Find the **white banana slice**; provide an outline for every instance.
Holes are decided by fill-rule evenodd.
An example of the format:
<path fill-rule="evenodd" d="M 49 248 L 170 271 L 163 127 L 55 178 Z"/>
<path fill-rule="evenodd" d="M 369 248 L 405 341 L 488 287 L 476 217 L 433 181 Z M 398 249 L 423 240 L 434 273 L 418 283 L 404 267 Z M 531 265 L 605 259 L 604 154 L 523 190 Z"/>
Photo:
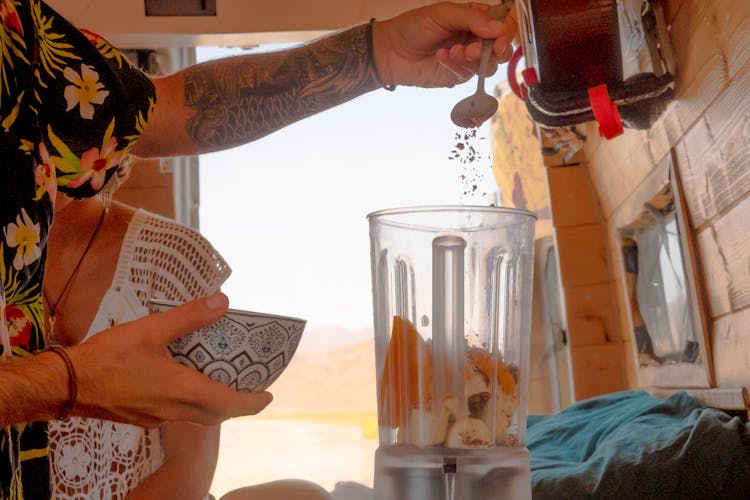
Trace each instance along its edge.
<path fill-rule="evenodd" d="M 495 424 L 495 444 L 505 444 L 506 440 L 508 436 L 508 429 L 511 423 L 511 417 L 507 414 L 502 411 L 498 411 L 496 415 Z"/>
<path fill-rule="evenodd" d="M 445 445 L 449 448 L 467 449 L 488 447 L 492 442 L 488 426 L 481 420 L 469 417 L 469 418 L 458 419 L 449 430 Z"/>
<path fill-rule="evenodd" d="M 399 429 L 397 436 L 397 440 L 400 444 L 405 442 L 412 446 L 421 447 L 427 447 L 439 445 L 445 442 L 448 426 L 448 416 L 446 412 L 442 412 L 436 413 L 428 410 L 412 409 L 408 421 L 405 432 L 404 429 Z"/>
<path fill-rule="evenodd" d="M 461 411 L 461 404 L 458 398 L 452 395 L 448 395 L 443 398 L 443 407 L 450 418 L 454 420 L 462 416 L 464 412 Z"/>

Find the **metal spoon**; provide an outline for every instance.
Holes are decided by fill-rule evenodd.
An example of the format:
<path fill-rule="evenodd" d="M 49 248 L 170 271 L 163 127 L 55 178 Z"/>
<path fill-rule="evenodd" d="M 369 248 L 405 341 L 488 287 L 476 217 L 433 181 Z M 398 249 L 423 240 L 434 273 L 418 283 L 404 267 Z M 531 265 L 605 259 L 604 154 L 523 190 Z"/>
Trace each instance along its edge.
<path fill-rule="evenodd" d="M 451 119 L 457 126 L 465 128 L 474 128 L 479 126 L 494 115 L 498 107 L 498 102 L 496 98 L 487 94 L 484 89 L 485 76 L 494 41 L 490 39 L 483 39 L 480 63 L 478 74 L 477 90 L 474 94 L 458 102 L 451 111 Z M 512 0 L 502 0 L 501 2 L 490 7 L 489 14 L 493 18 L 503 22 L 514 5 Z"/>
<path fill-rule="evenodd" d="M 491 39 L 483 39 L 481 58 L 478 73 L 477 89 L 474 94 L 458 102 L 453 108 L 451 114 L 451 119 L 457 126 L 465 128 L 474 128 L 479 126 L 494 115 L 498 107 L 498 102 L 496 98 L 487 94 L 484 88 L 485 76 L 494 41 Z"/>

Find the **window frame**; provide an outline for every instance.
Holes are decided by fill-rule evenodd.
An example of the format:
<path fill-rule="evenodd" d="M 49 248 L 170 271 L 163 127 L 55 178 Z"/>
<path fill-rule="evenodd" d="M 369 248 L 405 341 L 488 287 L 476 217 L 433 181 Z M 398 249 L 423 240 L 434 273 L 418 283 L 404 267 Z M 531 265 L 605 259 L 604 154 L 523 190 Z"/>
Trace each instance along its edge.
<path fill-rule="evenodd" d="M 673 151 L 652 171 L 614 216 L 615 240 L 619 256 L 619 272 L 625 308 L 623 312 L 631 341 L 636 373 L 639 387 L 685 387 L 706 388 L 715 387 L 715 382 L 708 324 L 707 303 L 701 277 L 694 232 L 689 217 L 675 152 Z M 643 214 L 645 205 L 670 191 L 673 198 L 675 220 L 678 228 L 680 243 L 691 322 L 699 350 L 698 360 L 694 363 L 682 362 L 644 364 L 639 361 L 640 355 L 636 336 L 642 333 L 642 318 L 634 301 L 636 277 L 628 266 L 624 252 L 635 243 L 628 230 Z"/>

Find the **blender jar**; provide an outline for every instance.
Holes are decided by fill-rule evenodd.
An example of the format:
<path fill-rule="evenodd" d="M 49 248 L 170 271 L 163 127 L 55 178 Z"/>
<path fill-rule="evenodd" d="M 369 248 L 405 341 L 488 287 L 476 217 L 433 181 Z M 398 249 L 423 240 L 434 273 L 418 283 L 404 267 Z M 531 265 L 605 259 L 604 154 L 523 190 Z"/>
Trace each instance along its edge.
<path fill-rule="evenodd" d="M 375 463 L 375 499 L 457 499 L 530 498 L 529 457 L 524 444 L 526 416 L 535 216 L 527 211 L 495 207 L 435 206 L 384 210 L 368 215 L 370 229 L 378 403 L 379 443 Z"/>

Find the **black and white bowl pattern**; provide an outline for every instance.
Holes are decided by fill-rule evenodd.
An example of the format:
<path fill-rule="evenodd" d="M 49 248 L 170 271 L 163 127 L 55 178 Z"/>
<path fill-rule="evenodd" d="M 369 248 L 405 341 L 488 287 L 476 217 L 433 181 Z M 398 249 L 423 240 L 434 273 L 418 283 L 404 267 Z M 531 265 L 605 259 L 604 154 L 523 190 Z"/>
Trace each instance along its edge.
<path fill-rule="evenodd" d="M 301 319 L 256 312 L 230 309 L 220 320 L 213 324 L 185 335 L 174 341 L 168 347 L 170 352 L 177 361 L 187 366 L 193 367 L 213 379 L 240 391 L 251 392 L 265 390 L 275 381 L 289 363 L 299 344 L 306 322 Z M 175 302 L 152 299 L 147 303 L 150 313 L 162 312 L 179 304 Z"/>

